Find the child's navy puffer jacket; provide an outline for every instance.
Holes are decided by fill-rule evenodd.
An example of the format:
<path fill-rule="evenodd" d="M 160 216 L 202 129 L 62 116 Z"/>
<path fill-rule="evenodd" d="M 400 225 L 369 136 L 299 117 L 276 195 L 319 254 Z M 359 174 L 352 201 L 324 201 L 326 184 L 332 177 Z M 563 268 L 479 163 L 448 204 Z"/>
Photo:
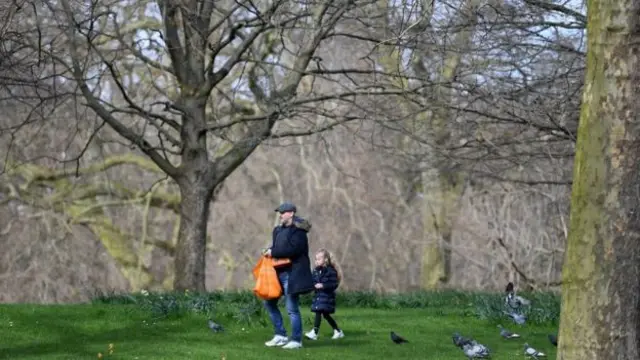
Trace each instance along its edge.
<path fill-rule="evenodd" d="M 339 284 L 338 275 L 334 267 L 329 265 L 329 266 L 316 267 L 313 272 L 314 286 L 317 282 L 323 284 L 323 288 L 319 289 L 315 289 L 315 293 L 312 304 L 311 309 L 313 312 L 328 313 L 334 313 L 336 308 L 336 290 Z"/>

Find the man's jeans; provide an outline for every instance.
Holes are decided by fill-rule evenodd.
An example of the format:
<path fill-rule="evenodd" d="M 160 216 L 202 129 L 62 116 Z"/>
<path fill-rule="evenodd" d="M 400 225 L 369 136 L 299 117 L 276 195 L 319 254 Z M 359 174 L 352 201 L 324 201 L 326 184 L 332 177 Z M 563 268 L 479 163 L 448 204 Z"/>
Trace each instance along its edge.
<path fill-rule="evenodd" d="M 299 295 L 292 295 L 288 294 L 288 288 L 289 272 L 283 272 L 278 275 L 280 283 L 282 287 L 285 300 L 286 309 L 290 319 L 292 328 L 292 335 L 290 340 L 300 342 L 302 341 L 302 321 L 299 306 Z M 284 326 L 282 315 L 278 307 L 279 297 L 278 299 L 266 300 L 265 299 L 264 304 L 273 324 L 275 333 L 276 335 L 287 336 L 286 330 Z"/>

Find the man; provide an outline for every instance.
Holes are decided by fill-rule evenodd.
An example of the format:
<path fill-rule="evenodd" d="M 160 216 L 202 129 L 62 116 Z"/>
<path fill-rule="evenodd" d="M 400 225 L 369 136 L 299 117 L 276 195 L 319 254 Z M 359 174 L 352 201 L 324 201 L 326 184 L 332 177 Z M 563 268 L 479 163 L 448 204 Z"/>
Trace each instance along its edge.
<path fill-rule="evenodd" d="M 310 264 L 308 240 L 307 234 L 312 226 L 308 221 L 296 216 L 296 206 L 291 203 L 284 203 L 274 210 L 280 214 L 280 224 L 274 228 L 272 238 L 272 246 L 264 251 L 264 255 L 276 258 L 287 258 L 291 260 L 290 264 L 276 268 L 283 291 L 287 312 L 291 322 L 292 330 L 291 338 L 288 339 L 282 316 L 278 306 L 278 299 L 263 301 L 274 327 L 275 337 L 264 344 L 270 347 L 281 346 L 285 349 L 294 349 L 302 347 L 302 321 L 299 308 L 299 295 L 313 291 L 314 287 Z"/>

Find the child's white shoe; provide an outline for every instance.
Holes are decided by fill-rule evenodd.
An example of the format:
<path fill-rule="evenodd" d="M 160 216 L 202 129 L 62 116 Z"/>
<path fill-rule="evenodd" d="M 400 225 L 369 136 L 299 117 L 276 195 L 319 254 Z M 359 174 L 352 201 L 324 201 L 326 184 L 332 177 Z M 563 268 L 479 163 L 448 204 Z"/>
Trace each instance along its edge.
<path fill-rule="evenodd" d="M 306 333 L 305 332 L 305 337 L 312 340 L 317 340 L 318 338 L 318 334 L 313 329 Z"/>
<path fill-rule="evenodd" d="M 334 340 L 340 339 L 344 337 L 344 334 L 342 330 L 334 330 L 334 332 L 332 338 Z"/>

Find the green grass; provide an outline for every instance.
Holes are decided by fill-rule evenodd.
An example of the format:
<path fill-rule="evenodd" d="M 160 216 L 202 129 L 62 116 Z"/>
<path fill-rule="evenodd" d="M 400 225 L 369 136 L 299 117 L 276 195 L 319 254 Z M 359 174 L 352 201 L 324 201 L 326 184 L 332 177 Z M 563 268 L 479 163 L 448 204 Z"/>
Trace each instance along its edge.
<path fill-rule="evenodd" d="M 493 359 L 522 359 L 524 341 L 547 354 L 550 359 L 555 358 L 555 349 L 547 340 L 546 335 L 557 330 L 557 310 L 542 309 L 531 313 L 532 324 L 518 326 L 500 316 L 495 308 L 501 298 L 488 294 L 447 293 L 422 293 L 386 296 L 366 293 L 342 294 L 336 319 L 344 330 L 346 338 L 336 341 L 330 340 L 331 330 L 326 323 L 322 324 L 319 341 L 305 341 L 303 350 L 268 349 L 262 344 L 272 336 L 272 330 L 260 305 L 250 293 L 219 293 L 196 295 L 152 294 L 148 296 L 111 294 L 97 297 L 94 304 L 45 306 L 41 305 L 0 305 L 0 359 L 96 359 L 99 352 L 105 354 L 104 359 L 223 359 L 301 359 L 338 358 L 343 360 L 358 359 L 464 359 L 462 352 L 451 343 L 451 335 L 455 330 L 472 337 L 491 348 Z M 522 335 L 522 339 L 506 340 L 500 338 L 496 326 L 499 322 Z M 205 323 L 209 315 L 226 327 L 225 333 L 212 334 Z M 311 327 L 312 314 L 308 309 L 309 297 L 304 297 L 302 308 L 305 332 Z M 410 344 L 396 345 L 388 339 L 391 329 L 410 340 Z M 551 295 L 535 295 L 536 302 L 549 306 L 559 301 Z M 114 344 L 114 353 L 108 356 L 108 344 Z M 286 326 L 290 329 L 286 314 L 283 310 Z"/>

